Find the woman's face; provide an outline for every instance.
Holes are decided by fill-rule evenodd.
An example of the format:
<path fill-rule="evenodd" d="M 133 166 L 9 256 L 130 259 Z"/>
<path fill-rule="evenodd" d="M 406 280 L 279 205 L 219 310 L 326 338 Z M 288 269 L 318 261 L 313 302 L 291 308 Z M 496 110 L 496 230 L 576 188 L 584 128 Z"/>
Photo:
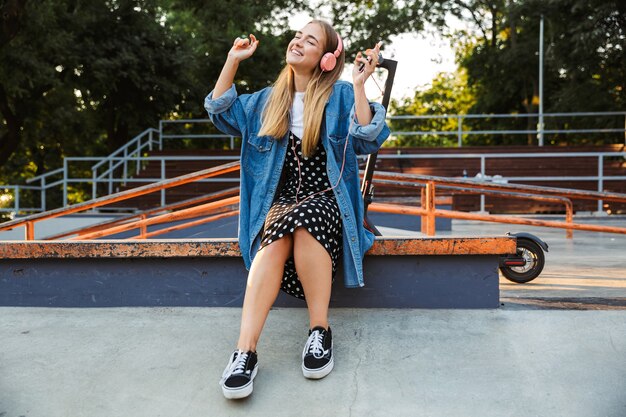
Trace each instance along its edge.
<path fill-rule="evenodd" d="M 286 55 L 286 62 L 296 71 L 301 71 L 307 73 L 313 72 L 314 68 L 318 66 L 324 51 L 322 46 L 326 43 L 324 31 L 321 26 L 315 23 L 310 23 L 297 32 L 289 44 Z"/>

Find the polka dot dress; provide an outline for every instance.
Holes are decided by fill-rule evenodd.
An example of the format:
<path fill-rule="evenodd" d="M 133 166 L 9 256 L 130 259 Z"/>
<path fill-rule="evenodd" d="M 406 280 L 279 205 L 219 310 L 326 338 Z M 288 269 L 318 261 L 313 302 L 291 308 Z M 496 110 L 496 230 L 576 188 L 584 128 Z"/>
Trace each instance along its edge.
<path fill-rule="evenodd" d="M 289 137 L 290 141 L 286 158 L 284 162 L 279 189 L 265 222 L 260 249 L 287 235 L 292 234 L 297 227 L 304 227 L 327 250 L 332 262 L 332 281 L 334 279 L 341 254 L 342 232 L 340 213 L 333 191 L 327 189 L 331 187 L 326 171 L 326 153 L 320 141 L 313 155 L 307 158 L 302 155 L 301 140 L 290 132 Z M 293 257 L 289 257 L 285 264 L 281 289 L 296 298 L 305 299 L 303 288 L 297 275 Z M 315 193 L 313 197 L 303 200 Z M 296 191 L 298 203 L 296 205 Z"/>

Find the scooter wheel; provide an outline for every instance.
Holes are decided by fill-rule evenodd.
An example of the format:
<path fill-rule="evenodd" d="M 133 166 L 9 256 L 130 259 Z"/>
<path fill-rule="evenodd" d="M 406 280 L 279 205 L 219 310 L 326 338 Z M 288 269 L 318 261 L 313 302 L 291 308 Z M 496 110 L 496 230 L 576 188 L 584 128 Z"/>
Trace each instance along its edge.
<path fill-rule="evenodd" d="M 526 283 L 531 281 L 537 277 L 542 272 L 545 262 L 545 258 L 543 250 L 538 244 L 531 240 L 522 238 L 518 238 L 517 243 L 517 254 L 525 258 L 526 262 L 526 265 L 522 266 L 500 267 L 502 274 L 509 280 L 516 283 Z"/>

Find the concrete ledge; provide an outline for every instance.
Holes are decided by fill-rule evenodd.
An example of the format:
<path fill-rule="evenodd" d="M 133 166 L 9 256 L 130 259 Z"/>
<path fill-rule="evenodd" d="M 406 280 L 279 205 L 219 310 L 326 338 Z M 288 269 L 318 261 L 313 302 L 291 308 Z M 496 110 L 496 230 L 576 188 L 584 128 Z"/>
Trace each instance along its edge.
<path fill-rule="evenodd" d="M 0 306 L 79 307 L 170 306 L 240 307 L 243 303 L 248 273 L 241 259 L 236 239 L 181 240 L 59 241 L 0 242 Z M 333 286 L 330 307 L 419 308 L 496 308 L 500 306 L 498 264 L 500 255 L 515 252 L 516 238 L 505 237 L 445 238 L 378 238 L 363 262 L 365 284 L 364 288 L 344 288 L 343 271 L 339 267 Z M 305 307 L 306 303 L 281 292 L 274 305 L 283 307 Z"/>
<path fill-rule="evenodd" d="M 101 240 L 79 241 L 22 241 L 18 242 L 0 241 L 0 259 L 69 259 L 92 258 L 174 258 L 205 257 L 241 257 L 236 238 L 218 238 L 211 239 L 143 240 Z M 498 237 L 421 237 L 417 238 L 397 237 L 377 237 L 373 246 L 366 255 L 380 256 L 395 255 L 401 256 L 422 255 L 498 255 L 515 253 L 516 239 L 508 236 Z"/>

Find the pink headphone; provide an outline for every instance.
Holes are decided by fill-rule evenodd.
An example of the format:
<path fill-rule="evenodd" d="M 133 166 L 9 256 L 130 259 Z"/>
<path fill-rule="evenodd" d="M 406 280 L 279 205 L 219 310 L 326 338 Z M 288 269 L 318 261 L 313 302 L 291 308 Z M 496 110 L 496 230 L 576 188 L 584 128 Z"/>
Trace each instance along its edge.
<path fill-rule="evenodd" d="M 337 60 L 343 50 L 343 46 L 342 41 L 339 35 L 337 33 L 337 41 L 338 39 L 337 49 L 332 53 L 328 52 L 323 55 L 320 62 L 320 67 L 323 72 L 327 72 L 331 71 L 335 68 Z"/>

